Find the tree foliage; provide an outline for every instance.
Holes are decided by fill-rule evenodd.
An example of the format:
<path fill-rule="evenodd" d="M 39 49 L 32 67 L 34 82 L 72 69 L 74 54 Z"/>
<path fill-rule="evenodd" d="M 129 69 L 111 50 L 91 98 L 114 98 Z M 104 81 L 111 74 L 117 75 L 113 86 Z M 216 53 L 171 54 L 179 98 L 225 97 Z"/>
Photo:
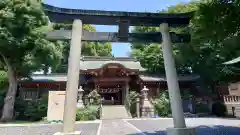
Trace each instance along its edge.
<path fill-rule="evenodd" d="M 191 19 L 191 23 L 187 27 L 183 28 L 171 28 L 171 31 L 179 33 L 190 33 L 192 39 L 190 43 L 178 44 L 173 44 L 174 54 L 176 61 L 177 68 L 179 73 L 194 73 L 199 74 L 204 81 L 208 86 L 212 86 L 218 83 L 226 82 L 234 78 L 234 74 L 228 74 L 235 72 L 230 71 L 235 66 L 227 67 L 222 63 L 237 57 L 240 55 L 240 49 L 238 44 L 240 43 L 239 36 L 240 17 L 238 17 L 240 10 L 239 3 L 236 1 L 226 1 L 212 0 L 210 1 L 192 2 L 185 4 L 179 4 L 175 6 L 169 7 L 168 10 L 162 12 L 174 13 L 187 12 L 195 11 L 194 17 Z M 150 71 L 154 71 L 156 73 L 164 73 L 164 67 L 162 59 L 162 52 L 157 50 L 161 49 L 160 45 L 155 45 L 155 49 L 149 50 L 154 45 L 138 44 L 132 44 L 133 50 L 132 55 L 136 56 L 140 61 L 142 65 Z M 134 31 L 141 32 L 155 32 L 160 30 L 157 28 L 149 27 L 135 27 Z M 144 60 L 142 59 L 147 58 Z"/>
<path fill-rule="evenodd" d="M 214 1 L 209 1 L 198 4 L 197 12 L 196 12 L 195 16 L 192 20 L 190 27 L 191 28 L 192 40 L 191 44 L 187 46 L 191 52 L 196 55 L 182 51 L 187 59 L 194 71 L 200 74 L 204 79 L 206 83 L 214 84 L 224 82 L 230 81 L 235 74 L 229 74 L 225 72 L 225 67 L 222 63 L 232 59 L 240 55 L 239 46 L 239 30 L 240 18 L 236 16 L 240 11 L 240 6 L 233 3 L 229 3 L 221 2 L 213 0 Z"/>
<path fill-rule="evenodd" d="M 8 85 L 7 74 L 5 71 L 1 70 L 0 71 L 0 94 L 3 90 L 4 89 L 8 86 L 6 85 Z"/>
<path fill-rule="evenodd" d="M 5 101 L 3 109 L 2 118 L 3 121 L 7 121 L 12 119 L 14 112 L 14 105 L 17 88 L 18 79 L 23 76 L 27 76 L 32 72 L 43 68 L 47 65 L 54 67 L 59 63 L 62 56 L 62 43 L 59 41 L 53 43 L 45 39 L 45 31 L 49 28 L 48 23 L 48 18 L 44 14 L 41 7 L 41 3 L 36 0 L 1 0 L 0 3 L 0 62 L 2 66 L 7 72 L 8 79 L 9 83 L 9 88 L 5 98 Z"/>
<path fill-rule="evenodd" d="M 139 49 L 134 49 L 132 53 L 133 56 L 136 56 L 142 65 L 142 66 L 147 68 L 149 72 L 154 73 L 160 72 L 164 72 L 164 68 L 163 57 L 161 50 L 161 46 L 158 44 L 152 44 L 148 45 L 141 50 Z"/>
<path fill-rule="evenodd" d="M 90 42 L 82 42 L 82 50 L 81 55 L 86 56 L 112 56 L 112 50 L 111 45 L 110 43 L 106 43 Z M 53 70 L 53 72 L 62 73 L 66 73 L 67 71 L 67 66 L 69 53 L 70 47 L 70 42 L 66 41 L 65 40 L 64 45 L 63 57 L 61 61 L 61 66 L 60 66 L 55 70 Z M 68 24 L 53 24 L 54 29 L 57 30 L 62 29 L 60 28 L 67 29 L 71 29 L 72 27 L 72 25 Z M 83 29 L 92 32 L 96 32 L 96 28 L 90 25 L 83 25 Z"/>

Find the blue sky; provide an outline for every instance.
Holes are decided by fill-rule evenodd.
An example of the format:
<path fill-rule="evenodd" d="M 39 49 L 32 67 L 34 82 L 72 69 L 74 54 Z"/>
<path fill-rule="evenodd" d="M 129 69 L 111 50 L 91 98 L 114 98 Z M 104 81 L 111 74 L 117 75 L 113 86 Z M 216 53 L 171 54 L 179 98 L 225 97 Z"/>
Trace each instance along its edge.
<path fill-rule="evenodd" d="M 175 5 L 179 3 L 185 3 L 191 1 L 189 0 L 44 0 L 44 3 L 60 7 L 67 8 L 82 9 L 103 10 L 118 11 L 147 12 L 156 12 L 159 10 L 165 9 L 171 5 Z M 112 43 L 112 52 L 115 57 L 118 56 L 127 56 L 127 53 L 131 51 L 130 46 L 130 44 L 122 43 Z M 96 26 L 97 31 L 108 32 L 117 32 L 117 27 L 115 26 Z"/>

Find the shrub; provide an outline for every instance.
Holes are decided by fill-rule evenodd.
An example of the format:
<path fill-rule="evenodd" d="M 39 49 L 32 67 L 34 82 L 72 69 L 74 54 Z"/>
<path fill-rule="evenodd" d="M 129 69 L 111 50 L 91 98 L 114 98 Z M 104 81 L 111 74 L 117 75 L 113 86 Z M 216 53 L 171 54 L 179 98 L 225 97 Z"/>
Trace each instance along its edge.
<path fill-rule="evenodd" d="M 217 102 L 213 103 L 212 108 L 212 113 L 216 115 L 217 116 L 221 117 L 222 116 L 226 116 L 227 110 L 225 104 L 221 101 L 215 101 Z"/>
<path fill-rule="evenodd" d="M 98 93 L 96 89 L 92 91 L 88 94 L 88 98 L 90 98 L 90 103 L 88 104 L 93 105 L 100 105 L 100 99 L 101 101 L 100 96 Z M 91 102 L 91 100 L 92 98 L 93 102 Z"/>
<path fill-rule="evenodd" d="M 168 94 L 164 92 L 162 93 L 156 98 L 152 101 L 154 108 L 155 114 L 157 114 L 161 116 L 168 116 L 168 114 L 169 114 L 171 110 L 170 107 L 170 103 L 168 98 Z"/>
<path fill-rule="evenodd" d="M 189 99 L 193 97 L 193 94 L 192 96 L 188 90 L 181 90 L 181 98 L 184 99 L 188 100 Z"/>
<path fill-rule="evenodd" d="M 209 109 L 208 104 L 201 103 L 197 103 L 196 106 L 196 112 L 199 113 L 205 113 L 209 112 Z"/>
<path fill-rule="evenodd" d="M 137 115 L 136 112 L 137 114 L 136 109 L 136 100 L 138 96 L 138 93 L 135 91 L 130 91 L 130 92 L 126 98 L 127 100 L 127 106 L 130 112 L 133 117 L 137 116 Z"/>
<path fill-rule="evenodd" d="M 0 71 L 0 111 L 1 111 L 4 104 L 4 103 L 5 93 L 6 95 L 8 85 L 7 74 L 5 71 Z"/>
<path fill-rule="evenodd" d="M 47 116 L 48 99 L 47 95 L 46 97 L 42 97 L 40 100 L 36 101 L 24 101 L 21 99 L 17 99 L 15 106 L 15 110 L 16 114 L 15 119 L 18 120 L 36 121 L 42 120 L 43 117 Z"/>
<path fill-rule="evenodd" d="M 99 114 L 99 107 L 97 106 L 87 106 L 86 108 L 82 108 L 77 110 L 76 117 L 76 121 L 81 121 L 94 120 L 98 119 L 100 117 Z"/>

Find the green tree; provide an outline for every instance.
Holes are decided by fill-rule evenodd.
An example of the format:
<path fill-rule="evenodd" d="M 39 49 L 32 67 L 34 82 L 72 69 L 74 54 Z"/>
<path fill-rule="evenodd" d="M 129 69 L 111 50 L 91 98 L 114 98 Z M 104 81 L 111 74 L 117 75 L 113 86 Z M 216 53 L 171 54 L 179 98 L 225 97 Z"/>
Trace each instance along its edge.
<path fill-rule="evenodd" d="M 191 44 L 186 44 L 185 49 L 181 49 L 182 55 L 188 64 L 192 66 L 193 72 L 199 73 L 209 87 L 213 87 L 215 84 L 227 82 L 233 78 L 233 74 L 229 74 L 223 71 L 225 67 L 222 63 L 236 57 L 240 55 L 239 41 L 239 31 L 240 19 L 238 16 L 240 9 L 239 5 L 233 3 L 229 3 L 225 1 L 217 1 L 213 0 L 199 3 L 196 12 L 195 16 L 192 20 L 190 26 L 192 38 Z"/>
<path fill-rule="evenodd" d="M 7 72 L 9 87 L 5 98 L 1 121 L 8 121 L 13 118 L 15 97 L 17 92 L 18 81 L 21 77 L 25 77 L 34 71 L 42 69 L 47 65 L 58 65 L 62 56 L 62 45 L 59 41 L 52 43 L 45 39 L 45 32 L 49 29 L 48 24 L 48 20 L 43 11 L 42 10 L 40 1 L 28 0 L 1 0 L 0 3 L 0 62 L 1 64 Z"/>
<path fill-rule="evenodd" d="M 192 39 L 190 43 L 178 44 L 173 44 L 174 50 L 174 54 L 176 61 L 178 72 L 187 73 L 194 73 L 199 74 L 209 88 L 213 88 L 213 86 L 218 83 L 223 83 L 228 81 L 233 78 L 233 74 L 227 74 L 230 73 L 235 73 L 233 72 L 225 72 L 226 67 L 222 63 L 226 61 L 239 56 L 240 54 L 239 37 L 239 33 L 240 17 L 238 17 L 240 10 L 239 4 L 235 0 L 231 3 L 228 1 L 211 0 L 213 1 L 208 1 L 192 2 L 185 4 L 179 4 L 175 6 L 169 7 L 168 10 L 161 12 L 174 13 L 187 12 L 196 11 L 188 27 L 182 28 L 171 28 L 171 31 L 179 33 L 183 33 L 190 32 Z M 162 72 L 163 65 L 156 66 L 156 63 L 148 64 L 152 61 L 156 61 L 156 58 L 151 56 L 156 56 L 160 59 L 159 63 L 163 59 L 159 57 L 161 52 L 153 51 L 148 53 L 147 58 L 144 62 L 141 58 L 146 52 L 149 47 L 145 44 L 133 44 L 133 55 L 137 56 L 138 59 L 140 59 L 141 64 L 151 71 L 156 67 L 156 72 Z M 135 27 L 134 31 L 141 32 L 155 32 L 160 30 L 157 28 L 149 27 Z"/>
<path fill-rule="evenodd" d="M 0 71 L 0 94 L 5 87 L 6 89 L 6 86 L 8 85 L 7 81 L 8 83 L 7 77 L 7 73 L 5 71 L 1 70 Z"/>
<path fill-rule="evenodd" d="M 161 49 L 161 44 L 149 44 L 143 43 L 145 44 L 139 43 L 135 43 L 133 44 L 132 45 L 132 50 L 133 50 L 131 55 L 137 57 L 137 59 L 141 62 L 142 66 L 146 68 L 149 72 L 154 73 L 164 73 L 164 69 L 163 56 Z M 189 65 L 185 63 L 184 64 L 185 60 L 181 55 L 180 48 L 181 46 L 185 46 L 185 42 L 184 44 L 178 44 L 173 44 L 173 50 L 174 56 L 176 60 L 176 64 L 178 72 L 183 73 L 190 73 L 189 66 Z M 197 4 L 196 2 L 192 2 L 188 4 L 179 4 L 175 6 L 170 7 L 166 10 L 161 11 L 161 13 L 178 13 L 191 12 L 196 10 L 197 8 Z M 134 27 L 133 32 L 160 32 L 159 27 L 152 27 L 136 26 L 138 27 Z M 188 33 L 189 31 L 188 27 L 184 28 L 170 28 L 170 31 L 178 33 Z"/>
<path fill-rule="evenodd" d="M 82 42 L 82 51 L 81 55 L 84 56 L 112 56 L 111 52 L 112 52 L 111 44 L 109 42 L 105 43 L 91 42 Z M 63 57 L 61 61 L 61 65 L 55 70 L 53 70 L 53 72 L 60 73 L 66 73 L 67 71 L 67 66 L 69 53 L 70 47 L 70 42 L 66 41 L 65 40 L 64 45 Z M 54 24 L 53 26 L 55 30 L 58 30 L 62 28 L 67 29 L 71 29 L 72 25 L 66 24 Z M 83 29 L 92 32 L 96 32 L 96 28 L 90 25 L 83 25 Z"/>
<path fill-rule="evenodd" d="M 160 72 L 164 72 L 164 68 L 163 57 L 161 50 L 161 46 L 158 44 L 151 44 L 141 49 L 143 50 L 137 49 L 133 49 L 132 55 L 137 57 L 143 67 L 147 68 L 149 72 L 154 73 Z"/>

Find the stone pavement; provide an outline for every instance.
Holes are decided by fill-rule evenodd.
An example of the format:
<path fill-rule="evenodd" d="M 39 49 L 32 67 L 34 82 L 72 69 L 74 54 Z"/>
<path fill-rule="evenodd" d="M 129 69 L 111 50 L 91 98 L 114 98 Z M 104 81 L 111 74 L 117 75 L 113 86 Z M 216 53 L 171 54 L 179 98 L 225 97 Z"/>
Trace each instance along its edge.
<path fill-rule="evenodd" d="M 37 124 L 33 124 L 35 125 L 31 125 L 25 126 L 27 125 L 19 126 L 0 126 L 0 135 L 52 135 L 57 132 L 62 131 L 63 125 L 61 124 L 47 124 L 43 125 Z M 95 135 L 97 134 L 98 126 L 99 128 L 99 123 L 78 123 L 80 124 L 76 124 L 76 130 L 81 130 L 83 133 L 83 135 Z"/>
<path fill-rule="evenodd" d="M 129 124 L 123 120 L 119 119 L 115 119 L 117 120 L 103 120 L 101 125 L 100 134 L 101 135 L 131 135 L 129 134 L 136 135 L 143 135 L 140 132 L 133 128 L 131 124 Z"/>
<path fill-rule="evenodd" d="M 196 130 L 197 135 L 240 135 L 240 120 L 218 119 L 220 118 L 187 118 L 186 121 L 187 126 L 190 127 L 197 127 Z M 166 132 L 166 128 L 171 127 L 173 127 L 173 120 L 171 119 L 148 119 L 144 120 L 128 120 L 128 122 L 141 131 L 143 135 L 167 135 Z M 130 135 L 137 135 L 135 134 L 127 134 Z"/>
<path fill-rule="evenodd" d="M 166 135 L 166 128 L 173 127 L 173 120 L 170 118 L 164 118 L 162 119 L 132 119 L 124 120 L 120 119 L 110 120 L 106 120 L 91 122 L 84 122 L 76 124 L 76 129 L 83 131 L 83 135 Z M 198 135 L 240 135 L 240 120 L 229 119 L 209 118 L 186 118 L 186 123 L 188 127 L 197 127 L 196 131 Z M 9 125 L 0 125 L 0 135 L 52 135 L 56 132 L 62 131 L 63 124 L 48 124 L 43 125 L 39 124 L 33 124 L 31 125 L 25 125 L 19 126 Z"/>

